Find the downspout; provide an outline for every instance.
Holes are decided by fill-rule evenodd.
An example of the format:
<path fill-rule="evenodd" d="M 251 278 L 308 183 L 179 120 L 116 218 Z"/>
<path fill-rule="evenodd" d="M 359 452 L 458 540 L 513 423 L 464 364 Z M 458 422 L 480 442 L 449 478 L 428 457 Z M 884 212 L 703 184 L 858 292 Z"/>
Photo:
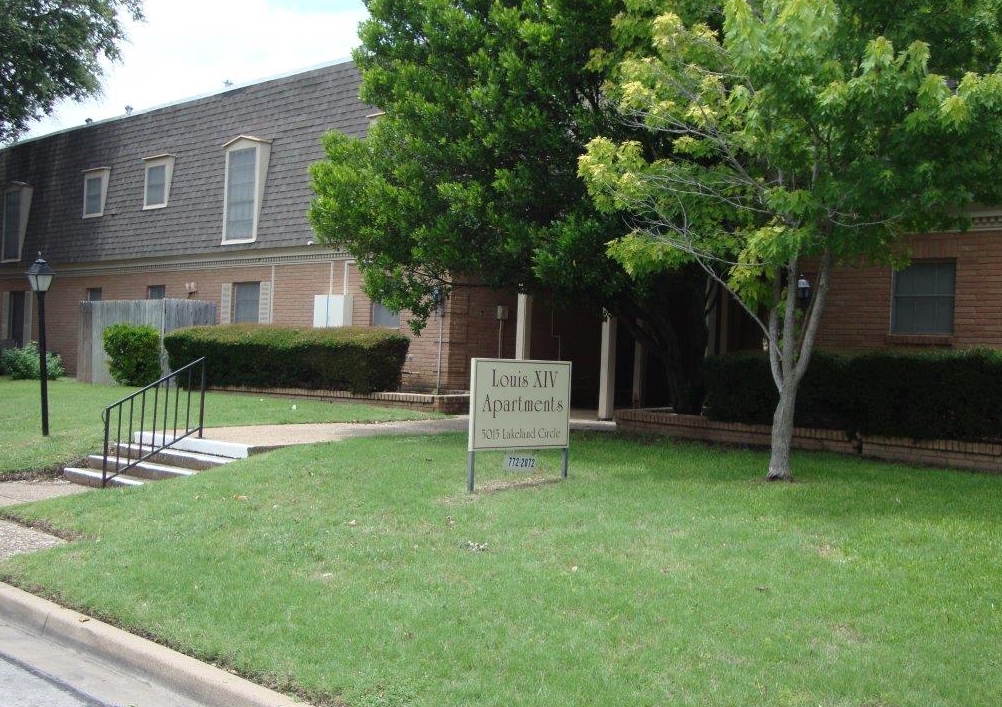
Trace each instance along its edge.
<path fill-rule="evenodd" d="M 274 324 L 274 310 L 275 288 L 276 279 L 275 276 L 275 265 L 271 265 L 271 286 L 269 296 L 269 315 L 268 324 Z"/>

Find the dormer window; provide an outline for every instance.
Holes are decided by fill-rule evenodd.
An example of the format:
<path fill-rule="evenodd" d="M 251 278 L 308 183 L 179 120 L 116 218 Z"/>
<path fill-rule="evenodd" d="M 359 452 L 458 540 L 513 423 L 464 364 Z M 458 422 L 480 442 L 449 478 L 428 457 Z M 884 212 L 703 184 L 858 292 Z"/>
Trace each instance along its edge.
<path fill-rule="evenodd" d="M 174 155 L 165 154 L 156 156 L 144 158 L 145 166 L 144 195 L 144 210 L 165 208 L 168 203 L 175 159 Z"/>
<path fill-rule="evenodd" d="M 224 204 L 223 244 L 252 242 L 256 240 L 258 222 L 270 155 L 271 142 L 254 137 L 242 136 L 224 145 L 226 156 Z"/>
<path fill-rule="evenodd" d="M 20 183 L 9 184 L 3 191 L 2 210 L 2 223 L 0 233 L 0 241 L 2 241 L 2 262 L 15 262 L 20 260 L 22 247 L 24 241 L 32 193 L 32 188 L 26 184 Z"/>
<path fill-rule="evenodd" d="M 107 167 L 84 170 L 84 195 L 83 218 L 90 218 L 103 216 L 107 194 L 108 182 L 111 169 Z"/>

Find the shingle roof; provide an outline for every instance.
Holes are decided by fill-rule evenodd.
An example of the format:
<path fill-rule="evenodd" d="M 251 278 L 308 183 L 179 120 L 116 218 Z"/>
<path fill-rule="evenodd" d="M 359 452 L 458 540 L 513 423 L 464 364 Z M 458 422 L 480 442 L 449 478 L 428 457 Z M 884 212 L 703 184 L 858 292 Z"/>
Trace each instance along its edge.
<path fill-rule="evenodd" d="M 312 197 L 307 166 L 325 157 L 319 141 L 323 133 L 334 128 L 350 136 L 364 137 L 373 109 L 358 100 L 360 78 L 354 63 L 344 62 L 115 120 L 86 126 L 18 144 L 0 151 L 0 184 L 23 181 L 34 188 L 21 263 L 30 263 L 38 250 L 52 263 L 72 263 L 189 255 L 220 254 L 304 244 L 313 235 L 305 215 Z M 250 244 L 222 246 L 225 144 L 243 134 L 271 141 L 271 158 L 261 207 L 257 241 Z M 162 209 L 143 211 L 144 158 L 166 154 L 176 155 L 169 205 Z M 83 169 L 111 167 L 104 216 L 83 220 Z"/>

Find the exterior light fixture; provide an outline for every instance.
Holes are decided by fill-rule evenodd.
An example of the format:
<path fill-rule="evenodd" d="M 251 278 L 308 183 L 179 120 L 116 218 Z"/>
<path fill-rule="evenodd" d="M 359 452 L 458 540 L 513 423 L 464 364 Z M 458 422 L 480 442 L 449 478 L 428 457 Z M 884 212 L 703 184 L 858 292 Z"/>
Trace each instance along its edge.
<path fill-rule="evenodd" d="M 36 293 L 38 305 L 40 371 L 41 405 L 42 435 L 47 437 L 49 433 L 48 416 L 46 328 L 45 324 L 44 298 L 52 283 L 55 273 L 42 257 L 40 251 L 38 257 L 26 274 L 32 290 Z"/>
<path fill-rule="evenodd" d="M 811 297 L 811 286 L 808 280 L 802 274 L 797 281 L 797 300 L 800 305 L 805 307 L 809 304 Z"/>

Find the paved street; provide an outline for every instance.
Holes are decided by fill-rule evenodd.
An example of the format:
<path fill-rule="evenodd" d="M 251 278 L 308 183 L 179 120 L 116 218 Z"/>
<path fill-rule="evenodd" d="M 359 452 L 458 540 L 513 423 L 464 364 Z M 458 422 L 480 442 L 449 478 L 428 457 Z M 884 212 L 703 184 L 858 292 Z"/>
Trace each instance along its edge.
<path fill-rule="evenodd" d="M 36 672 L 31 668 L 9 658 L 0 651 L 0 703 L 25 707 L 102 707 L 108 703 L 100 703 L 78 692 L 69 686 Z"/>
<path fill-rule="evenodd" d="M 135 676 L 111 668 L 73 650 L 23 631 L 19 628 L 0 619 L 0 707 L 207 707 Z"/>

